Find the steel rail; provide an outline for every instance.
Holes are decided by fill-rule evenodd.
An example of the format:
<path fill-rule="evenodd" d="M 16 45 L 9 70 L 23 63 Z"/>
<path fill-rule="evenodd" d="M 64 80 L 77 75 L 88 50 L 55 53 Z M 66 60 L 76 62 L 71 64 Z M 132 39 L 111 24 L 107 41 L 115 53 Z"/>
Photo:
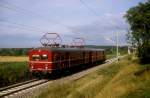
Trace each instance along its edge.
<path fill-rule="evenodd" d="M 2 90 L 1 90 L 0 94 L 0 98 L 3 97 L 13 94 L 20 91 L 25 90 L 29 88 L 31 88 L 42 84 L 47 82 L 49 81 L 44 79 L 42 80 L 34 80 L 23 83 L 21 83 L 17 85 L 11 86 L 13 87 L 8 87 Z"/>

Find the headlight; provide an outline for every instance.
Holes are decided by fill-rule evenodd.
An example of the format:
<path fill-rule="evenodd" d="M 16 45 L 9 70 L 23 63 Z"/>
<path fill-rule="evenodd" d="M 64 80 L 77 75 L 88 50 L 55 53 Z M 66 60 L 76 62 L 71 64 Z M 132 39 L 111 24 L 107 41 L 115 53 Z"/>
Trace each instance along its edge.
<path fill-rule="evenodd" d="M 35 68 L 33 67 L 33 63 L 30 64 L 31 68 L 31 69 Z"/>
<path fill-rule="evenodd" d="M 45 64 L 45 69 L 48 69 L 48 64 Z"/>
<path fill-rule="evenodd" d="M 35 67 L 31 66 L 31 70 L 32 69 Z"/>
<path fill-rule="evenodd" d="M 48 67 L 45 67 L 45 69 L 48 69 Z"/>

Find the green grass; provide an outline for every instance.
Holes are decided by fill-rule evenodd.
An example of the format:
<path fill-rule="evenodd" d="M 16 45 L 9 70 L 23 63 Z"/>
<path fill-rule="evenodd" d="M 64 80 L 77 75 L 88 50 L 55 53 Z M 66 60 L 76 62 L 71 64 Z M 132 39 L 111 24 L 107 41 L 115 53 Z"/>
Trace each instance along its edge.
<path fill-rule="evenodd" d="M 109 59 L 116 57 L 116 48 L 114 48 L 110 51 L 111 50 L 107 51 L 106 49 L 106 58 Z M 127 51 L 127 49 L 124 49 L 120 48 L 119 51 L 119 55 L 123 55 L 128 54 Z"/>
<path fill-rule="evenodd" d="M 134 74 L 144 69 L 148 66 L 150 66 L 150 65 L 140 65 L 136 62 L 138 62 L 135 58 L 131 57 L 128 57 L 124 60 L 119 61 L 119 63 L 114 63 L 107 67 L 105 67 L 94 72 L 78 80 L 70 82 L 53 83 L 49 85 L 48 89 L 46 90 L 36 98 L 150 98 L 150 71 L 147 70 L 137 75 Z"/>
<path fill-rule="evenodd" d="M 27 62 L 0 62 L 0 87 L 5 86 L 16 83 L 22 81 L 24 81 L 30 78 L 29 73 Z"/>
<path fill-rule="evenodd" d="M 35 98 L 93 98 L 93 96 L 97 96 L 96 95 L 105 85 L 110 79 L 110 77 L 111 77 L 120 69 L 116 66 L 111 66 L 108 68 L 104 68 L 101 70 L 99 70 L 90 74 L 87 76 L 85 76 L 85 77 L 74 82 L 61 83 L 61 84 L 58 83 L 50 84 L 48 90 L 47 90 L 40 95 L 41 96 L 39 96 Z M 118 70 L 115 69 L 118 68 Z M 104 77 L 107 76 L 109 77 Z"/>

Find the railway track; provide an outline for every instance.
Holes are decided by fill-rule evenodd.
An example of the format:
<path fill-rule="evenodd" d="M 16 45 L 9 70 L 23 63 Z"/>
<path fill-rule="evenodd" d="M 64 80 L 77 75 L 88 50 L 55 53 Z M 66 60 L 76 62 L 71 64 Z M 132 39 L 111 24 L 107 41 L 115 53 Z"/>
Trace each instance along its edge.
<path fill-rule="evenodd" d="M 96 70 L 101 68 L 105 66 L 109 66 L 112 63 L 118 60 L 116 59 L 118 58 L 114 58 L 112 59 L 106 60 L 104 64 L 102 64 L 99 66 L 95 66 L 91 68 L 83 70 L 80 72 L 73 74 L 69 76 L 63 77 L 58 79 L 52 80 L 40 79 L 42 80 L 35 79 L 21 83 L 20 83 L 10 86 L 4 88 L 0 88 L 0 98 L 2 97 L 3 98 L 28 98 L 30 96 L 37 96 L 38 94 L 39 93 L 40 93 L 47 88 L 49 87 L 47 86 L 51 83 L 58 82 L 62 83 L 68 81 L 74 81 L 79 79 L 92 72 L 96 71 Z M 120 59 L 121 59 L 126 56 L 121 56 Z M 18 95 L 19 93 L 17 92 L 21 92 L 20 96 Z M 22 94 L 23 93 L 25 94 Z"/>
<path fill-rule="evenodd" d="M 42 84 L 48 82 L 48 80 L 44 79 L 40 80 L 36 79 L 32 79 L 34 80 L 31 80 L 24 82 L 13 85 L 6 87 L 0 89 L 0 98 L 6 97 L 12 94 L 16 93 L 20 91 L 25 90 L 29 88 L 31 88 Z"/>

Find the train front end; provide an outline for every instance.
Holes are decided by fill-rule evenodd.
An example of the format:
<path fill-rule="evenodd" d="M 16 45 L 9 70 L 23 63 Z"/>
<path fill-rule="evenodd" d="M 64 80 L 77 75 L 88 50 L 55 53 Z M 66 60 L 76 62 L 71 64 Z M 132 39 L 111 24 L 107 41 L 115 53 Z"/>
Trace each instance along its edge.
<path fill-rule="evenodd" d="M 34 74 L 35 73 L 46 73 L 44 74 L 48 73 L 52 73 L 53 69 L 52 58 L 52 53 L 50 51 L 46 50 L 36 49 L 32 49 L 34 50 L 30 50 L 29 53 L 29 63 L 28 61 L 29 65 L 30 72 Z"/>

